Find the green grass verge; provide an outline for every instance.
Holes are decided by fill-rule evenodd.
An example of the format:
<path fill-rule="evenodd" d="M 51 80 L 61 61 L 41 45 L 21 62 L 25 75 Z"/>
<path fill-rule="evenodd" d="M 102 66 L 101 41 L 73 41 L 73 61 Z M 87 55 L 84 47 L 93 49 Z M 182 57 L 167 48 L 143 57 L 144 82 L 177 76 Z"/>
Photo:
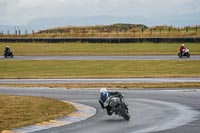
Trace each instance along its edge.
<path fill-rule="evenodd" d="M 54 44 L 50 43 L 0 43 L 0 53 L 3 53 L 3 51 L 6 45 L 10 45 L 13 51 L 15 56 L 24 55 L 177 55 L 177 52 L 179 48 L 180 44 L 176 43 L 139 43 L 113 44 L 103 43 L 99 44 L 83 43 L 58 43 Z M 198 43 L 191 43 L 186 45 L 190 50 L 192 55 L 199 54 L 200 54 L 200 44 Z"/>
<path fill-rule="evenodd" d="M 62 61 L 54 60 L 48 61 L 50 60 L 42 61 L 31 61 L 9 60 L 0 60 L 0 79 L 7 78 L 14 78 L 18 79 L 23 78 L 120 78 L 143 77 L 200 77 L 200 71 L 199 67 L 200 65 L 200 61 L 196 60 L 161 60 L 147 61 L 149 60 L 135 61 Z"/>
<path fill-rule="evenodd" d="M 57 100 L 45 98 L 36 97 L 24 96 L 18 96 L 4 95 L 0 95 L 0 131 L 4 130 L 8 130 L 14 128 L 30 125 L 54 119 L 60 117 L 65 116 L 74 111 L 75 109 L 73 106 L 67 103 L 61 102 Z"/>

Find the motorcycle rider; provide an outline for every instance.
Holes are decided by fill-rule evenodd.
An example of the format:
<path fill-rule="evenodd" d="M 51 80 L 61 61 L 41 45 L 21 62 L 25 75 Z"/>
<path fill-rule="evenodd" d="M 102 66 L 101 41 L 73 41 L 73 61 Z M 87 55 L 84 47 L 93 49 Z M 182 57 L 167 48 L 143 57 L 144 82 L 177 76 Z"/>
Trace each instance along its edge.
<path fill-rule="evenodd" d="M 11 51 L 9 46 L 7 45 L 5 48 L 4 52 L 6 53 L 10 53 L 10 51 Z"/>
<path fill-rule="evenodd" d="M 186 48 L 185 48 L 184 44 L 181 44 L 180 48 L 179 49 L 180 54 L 181 52 L 181 56 L 183 56 L 183 52 L 184 53 Z"/>
<path fill-rule="evenodd" d="M 108 115 L 112 115 L 113 114 L 112 109 L 112 107 L 108 105 L 107 100 L 109 100 L 110 96 L 119 97 L 121 100 L 123 97 L 123 95 L 119 92 L 115 91 L 117 92 L 106 91 L 108 90 L 105 88 L 101 88 L 100 91 L 100 95 L 99 102 L 103 110 L 104 109 L 106 108 L 107 112 Z"/>

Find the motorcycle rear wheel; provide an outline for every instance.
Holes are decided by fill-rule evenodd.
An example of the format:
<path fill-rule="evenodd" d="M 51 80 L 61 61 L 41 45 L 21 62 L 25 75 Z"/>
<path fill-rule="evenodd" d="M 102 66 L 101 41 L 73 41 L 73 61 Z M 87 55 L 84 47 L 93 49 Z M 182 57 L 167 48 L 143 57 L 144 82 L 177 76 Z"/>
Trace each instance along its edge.
<path fill-rule="evenodd" d="M 178 54 L 179 58 L 182 58 L 182 56 L 180 52 Z"/>

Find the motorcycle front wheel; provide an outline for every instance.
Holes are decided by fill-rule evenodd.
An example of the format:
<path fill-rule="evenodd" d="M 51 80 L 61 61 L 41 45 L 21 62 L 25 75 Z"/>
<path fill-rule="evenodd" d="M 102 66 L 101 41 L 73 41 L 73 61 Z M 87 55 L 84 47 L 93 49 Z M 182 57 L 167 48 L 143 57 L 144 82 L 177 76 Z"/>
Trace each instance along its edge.
<path fill-rule="evenodd" d="M 189 54 L 188 52 L 187 57 L 190 58 L 190 53 Z"/>
<path fill-rule="evenodd" d="M 128 121 L 130 120 L 130 116 L 127 110 L 121 106 L 119 106 L 118 109 L 119 112 L 124 119 Z"/>

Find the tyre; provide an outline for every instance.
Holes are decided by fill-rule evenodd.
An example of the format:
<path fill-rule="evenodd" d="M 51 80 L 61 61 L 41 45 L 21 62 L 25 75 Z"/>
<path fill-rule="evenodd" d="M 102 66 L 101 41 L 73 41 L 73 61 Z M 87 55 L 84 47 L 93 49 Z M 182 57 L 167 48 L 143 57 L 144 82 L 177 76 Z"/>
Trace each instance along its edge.
<path fill-rule="evenodd" d="M 178 54 L 179 58 L 182 58 L 180 51 Z"/>
<path fill-rule="evenodd" d="M 188 52 L 187 57 L 190 58 L 190 53 L 189 54 Z"/>
<path fill-rule="evenodd" d="M 8 55 L 4 54 L 4 58 L 7 58 L 7 56 Z"/>
<path fill-rule="evenodd" d="M 15 55 L 11 54 L 11 58 L 15 57 L 13 56 Z"/>
<path fill-rule="evenodd" d="M 121 106 L 119 106 L 118 109 L 118 111 L 123 118 L 128 121 L 130 120 L 130 116 L 127 110 Z"/>

